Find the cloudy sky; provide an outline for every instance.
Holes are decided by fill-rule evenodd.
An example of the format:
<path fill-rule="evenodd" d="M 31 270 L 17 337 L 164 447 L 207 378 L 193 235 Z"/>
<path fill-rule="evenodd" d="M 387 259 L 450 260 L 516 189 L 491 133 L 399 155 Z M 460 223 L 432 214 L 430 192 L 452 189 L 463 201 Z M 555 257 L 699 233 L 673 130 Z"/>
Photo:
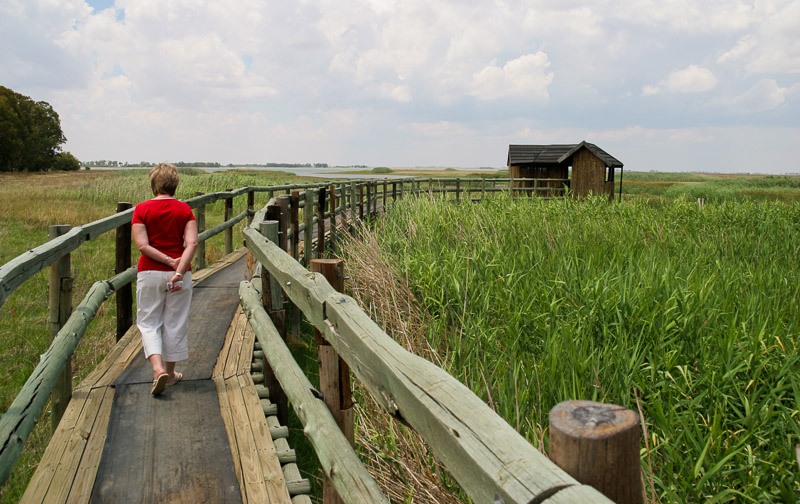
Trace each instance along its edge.
<path fill-rule="evenodd" d="M 378 166 L 505 166 L 508 144 L 596 143 L 634 170 L 800 173 L 800 1 L 674 0 L 543 0 L 521 1 L 463 0 L 0 0 L 0 84 L 55 107 L 68 140 L 65 148 L 82 160 L 113 159 L 121 161 L 316 162 Z"/>

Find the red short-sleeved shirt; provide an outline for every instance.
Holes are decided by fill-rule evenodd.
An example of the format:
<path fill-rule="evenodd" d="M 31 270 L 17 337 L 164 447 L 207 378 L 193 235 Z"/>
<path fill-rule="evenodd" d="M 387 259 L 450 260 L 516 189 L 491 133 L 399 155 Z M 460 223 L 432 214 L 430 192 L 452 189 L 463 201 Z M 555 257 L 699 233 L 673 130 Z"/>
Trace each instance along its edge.
<path fill-rule="evenodd" d="M 195 218 L 188 204 L 172 198 L 155 198 L 136 205 L 132 219 L 132 224 L 145 224 L 150 245 L 173 258 L 180 258 L 185 248 L 184 243 L 184 231 L 187 223 Z M 161 271 L 173 271 L 170 267 L 165 264 L 157 262 L 142 254 L 138 263 L 138 271 L 156 270 Z"/>

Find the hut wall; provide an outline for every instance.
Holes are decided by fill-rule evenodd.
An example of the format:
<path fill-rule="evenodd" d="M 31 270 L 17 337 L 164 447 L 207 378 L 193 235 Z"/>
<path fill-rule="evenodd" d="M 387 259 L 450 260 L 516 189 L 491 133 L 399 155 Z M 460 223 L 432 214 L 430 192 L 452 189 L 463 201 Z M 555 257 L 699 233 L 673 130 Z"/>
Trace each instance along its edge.
<path fill-rule="evenodd" d="M 591 194 L 605 194 L 608 192 L 605 181 L 605 163 L 585 148 L 578 151 L 572 158 L 572 175 L 571 188 L 572 194 L 579 197 Z M 611 188 L 613 192 L 613 183 Z"/>

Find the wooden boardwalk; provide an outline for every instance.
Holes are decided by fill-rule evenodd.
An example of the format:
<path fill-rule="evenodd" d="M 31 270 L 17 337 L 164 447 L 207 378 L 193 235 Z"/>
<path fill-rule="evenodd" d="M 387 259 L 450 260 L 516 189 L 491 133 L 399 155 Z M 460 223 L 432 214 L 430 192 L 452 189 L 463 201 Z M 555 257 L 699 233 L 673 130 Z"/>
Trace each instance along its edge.
<path fill-rule="evenodd" d="M 286 428 L 277 425 L 274 416 L 268 420 L 264 414 L 270 407 L 263 387 L 255 387 L 250 374 L 254 337 L 238 304 L 238 285 L 245 277 L 245 250 L 241 249 L 193 277 L 194 290 L 190 319 L 190 360 L 177 364 L 185 379 L 155 399 L 149 394 L 153 372 L 142 354 L 140 334 L 134 325 L 87 378 L 76 387 L 69 405 L 21 501 L 25 503 L 211 502 L 228 503 L 268 502 L 288 503 L 309 502 L 304 495 L 291 500 L 285 479 L 301 479 L 285 439 L 272 440 L 271 432 L 283 439 Z"/>

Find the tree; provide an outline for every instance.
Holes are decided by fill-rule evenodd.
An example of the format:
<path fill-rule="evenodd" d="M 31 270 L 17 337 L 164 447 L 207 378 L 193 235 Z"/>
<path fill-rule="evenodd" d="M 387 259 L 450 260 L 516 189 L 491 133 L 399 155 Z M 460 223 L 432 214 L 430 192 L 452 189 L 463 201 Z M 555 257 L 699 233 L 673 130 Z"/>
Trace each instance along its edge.
<path fill-rule="evenodd" d="M 61 145 L 67 140 L 61 129 L 59 116 L 48 102 L 37 101 L 0 85 L 0 171 L 41 171 L 53 168 L 61 151 Z"/>
<path fill-rule="evenodd" d="M 75 156 L 68 152 L 62 152 L 57 154 L 54 161 L 52 165 L 52 170 L 63 171 L 72 171 L 80 169 L 80 162 Z"/>

